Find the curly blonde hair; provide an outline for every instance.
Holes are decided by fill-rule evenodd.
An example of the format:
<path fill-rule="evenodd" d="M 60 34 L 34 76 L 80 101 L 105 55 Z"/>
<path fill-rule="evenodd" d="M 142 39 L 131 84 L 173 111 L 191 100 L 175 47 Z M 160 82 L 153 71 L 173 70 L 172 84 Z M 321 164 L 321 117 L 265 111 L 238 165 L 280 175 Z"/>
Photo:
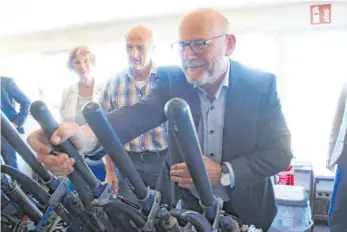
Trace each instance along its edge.
<path fill-rule="evenodd" d="M 73 63 L 75 59 L 78 55 L 87 56 L 92 64 L 95 65 L 96 61 L 96 57 L 94 53 L 92 53 L 89 47 L 85 46 L 77 46 L 79 47 L 75 47 L 70 53 L 68 58 L 67 67 L 69 70 L 73 70 Z"/>

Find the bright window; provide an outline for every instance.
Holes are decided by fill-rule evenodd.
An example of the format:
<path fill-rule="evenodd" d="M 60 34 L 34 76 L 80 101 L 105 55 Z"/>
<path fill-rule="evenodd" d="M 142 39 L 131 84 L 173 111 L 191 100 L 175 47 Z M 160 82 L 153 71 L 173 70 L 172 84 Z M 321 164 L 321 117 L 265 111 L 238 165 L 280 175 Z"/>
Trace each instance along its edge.
<path fill-rule="evenodd" d="M 123 70 L 127 68 L 127 59 L 125 45 L 124 43 L 115 43 L 113 44 L 106 44 L 94 46 L 93 45 L 92 49 L 96 56 L 96 77 L 102 81 L 106 81 L 110 78 L 116 75 L 116 73 Z"/>
<path fill-rule="evenodd" d="M 285 116 L 292 133 L 292 146 L 295 156 L 299 159 L 312 161 L 317 171 L 321 173 L 325 173 L 325 162 L 327 154 L 330 131 L 337 104 L 337 100 L 341 89 L 344 82 L 347 78 L 347 73 L 345 69 L 347 49 L 346 43 L 347 39 L 347 31 L 323 31 L 309 34 L 284 35 L 281 42 L 282 44 L 280 56 L 279 73 L 280 92 Z"/>
<path fill-rule="evenodd" d="M 242 63 L 242 64 L 268 72 L 276 73 L 277 63 L 276 64 L 277 46 L 275 36 L 271 34 L 261 34 L 250 33 L 246 34 L 236 34 L 236 46 L 234 52 L 231 57 L 233 59 Z"/>
<path fill-rule="evenodd" d="M 38 87 L 42 95 L 42 100 L 46 103 L 56 120 L 60 122 L 60 115 L 59 110 L 60 104 L 62 97 L 63 90 L 78 80 L 76 75 L 70 71 L 67 67 L 67 63 L 68 59 L 69 51 L 61 51 L 63 52 L 49 53 L 42 54 L 42 74 L 39 79 Z"/>
<path fill-rule="evenodd" d="M 42 59 L 41 54 L 37 53 L 26 53 L 24 54 L 17 54 L 9 56 L 3 57 L 0 60 L 0 75 L 7 76 L 13 78 L 18 86 L 28 98 L 32 101 L 42 99 L 42 94 L 38 88 L 39 84 L 39 80 L 42 75 L 43 71 Z M 29 115 L 24 125 L 25 130 L 27 133 L 32 131 L 38 128 L 39 126 L 33 118 Z M 21 164 L 25 163 L 19 157 L 19 161 Z M 18 111 L 20 106 L 17 105 Z"/>
<path fill-rule="evenodd" d="M 347 73 L 344 68 L 345 64 L 345 59 L 343 58 L 347 52 L 347 30 L 343 31 L 318 31 L 304 34 L 284 33 L 269 33 L 265 34 L 257 33 L 249 33 L 236 35 L 237 43 L 235 51 L 232 58 L 248 66 L 275 73 L 277 77 L 277 88 L 281 101 L 285 117 L 292 135 L 292 147 L 293 153 L 297 160 L 313 162 L 316 172 L 323 174 L 333 174 L 325 169 L 325 162 L 327 154 L 330 132 L 334 114 L 336 109 L 337 99 L 343 84 L 347 79 Z"/>
<path fill-rule="evenodd" d="M 156 45 L 153 55 L 153 59 L 159 67 L 160 66 L 165 66 L 178 65 L 178 67 L 181 63 L 179 55 L 171 48 L 171 43 L 167 42 L 165 43 L 160 43 Z"/>
<path fill-rule="evenodd" d="M 16 83 L 20 88 L 27 96 L 29 98 L 33 100 L 40 98 L 38 89 L 32 87 L 37 85 L 37 82 L 42 70 L 42 65 L 41 67 L 42 62 L 40 54 L 36 53 L 27 53 L 25 54 L 18 54 L 4 57 L 0 58 L 0 75 L 8 76 L 14 79 Z"/>

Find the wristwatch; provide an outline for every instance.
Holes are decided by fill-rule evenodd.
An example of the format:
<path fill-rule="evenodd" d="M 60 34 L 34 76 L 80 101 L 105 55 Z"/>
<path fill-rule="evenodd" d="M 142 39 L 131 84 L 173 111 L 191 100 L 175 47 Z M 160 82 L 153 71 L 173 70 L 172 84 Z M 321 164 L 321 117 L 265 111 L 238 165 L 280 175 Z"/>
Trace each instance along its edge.
<path fill-rule="evenodd" d="M 230 172 L 226 164 L 224 163 L 222 163 L 221 166 L 222 172 L 221 181 L 220 181 L 223 186 L 230 186 L 231 184 L 231 179 Z"/>

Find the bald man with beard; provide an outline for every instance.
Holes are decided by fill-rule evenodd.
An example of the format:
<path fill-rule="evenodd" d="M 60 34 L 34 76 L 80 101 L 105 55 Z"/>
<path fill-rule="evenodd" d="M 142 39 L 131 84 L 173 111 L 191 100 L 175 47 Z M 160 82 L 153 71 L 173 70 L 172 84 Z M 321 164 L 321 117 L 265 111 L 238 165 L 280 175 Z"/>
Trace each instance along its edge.
<path fill-rule="evenodd" d="M 224 199 L 224 209 L 227 213 L 237 216 L 246 224 L 253 224 L 267 232 L 277 211 L 270 177 L 287 168 L 292 158 L 289 132 L 282 111 L 276 88 L 276 77 L 272 74 L 248 68 L 229 58 L 235 48 L 236 42 L 235 36 L 229 33 L 229 23 L 223 14 L 213 9 L 198 9 L 186 15 L 179 24 L 179 39 L 171 46 L 179 52 L 183 68 L 171 67 L 160 68 L 156 71 L 161 74 L 156 86 L 146 99 L 131 107 L 123 107 L 109 113 L 107 117 L 123 143 L 127 143 L 138 136 L 166 121 L 164 106 L 171 99 L 177 97 L 184 99 L 189 105 L 204 155 L 203 159 L 215 195 Z M 186 165 L 181 157 L 169 131 L 168 154 L 158 186 L 164 200 L 176 203 L 181 199 L 183 208 L 201 211 L 199 200 Z M 49 154 L 50 148 L 40 141 L 40 129 L 29 136 L 29 143 L 38 153 L 38 159 L 49 169 L 59 173 L 67 174 L 73 171 L 73 159 L 68 159 L 61 164 L 62 159 L 67 158 L 64 153 L 55 157 Z M 71 137 L 77 147 L 87 150 L 94 149 L 97 139 L 88 126 L 80 128 L 72 124 L 58 128 L 50 140 L 55 145 Z M 172 188 L 166 187 L 169 181 Z M 173 189 L 168 194 L 167 189 Z"/>

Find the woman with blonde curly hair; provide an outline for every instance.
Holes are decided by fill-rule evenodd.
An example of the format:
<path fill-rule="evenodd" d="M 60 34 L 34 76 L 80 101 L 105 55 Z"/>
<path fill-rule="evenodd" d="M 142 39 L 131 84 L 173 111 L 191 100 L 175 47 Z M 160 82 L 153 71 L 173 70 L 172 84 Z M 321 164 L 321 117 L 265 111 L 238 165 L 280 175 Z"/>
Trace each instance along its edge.
<path fill-rule="evenodd" d="M 97 84 L 97 81 L 94 75 L 94 69 L 96 61 L 96 57 L 87 46 L 81 46 L 73 49 L 70 53 L 67 64 L 68 69 L 69 69 L 78 75 L 79 79 L 78 82 L 71 85 L 64 90 L 60 109 L 61 121 L 64 122 L 74 122 L 79 125 L 82 125 L 86 123 L 81 111 L 82 106 L 87 103 L 93 101 L 97 101 L 100 94 L 103 86 L 101 84 Z"/>
<path fill-rule="evenodd" d="M 93 101 L 98 101 L 103 87 L 102 83 L 98 83 L 98 82 L 94 75 L 94 69 L 96 61 L 96 57 L 87 46 L 80 46 L 75 48 L 70 52 L 67 64 L 68 69 L 76 73 L 79 78 L 78 82 L 71 85 L 64 89 L 60 109 L 61 122 L 73 122 L 79 125 L 82 125 L 86 123 L 81 111 L 82 107 L 87 103 Z M 86 154 L 86 161 L 89 166 L 98 179 L 104 181 L 106 174 L 104 164 L 102 160 L 94 161 L 88 158 L 89 157 L 95 155 L 95 154 Z M 104 152 L 102 151 L 98 151 L 97 153 Z"/>

